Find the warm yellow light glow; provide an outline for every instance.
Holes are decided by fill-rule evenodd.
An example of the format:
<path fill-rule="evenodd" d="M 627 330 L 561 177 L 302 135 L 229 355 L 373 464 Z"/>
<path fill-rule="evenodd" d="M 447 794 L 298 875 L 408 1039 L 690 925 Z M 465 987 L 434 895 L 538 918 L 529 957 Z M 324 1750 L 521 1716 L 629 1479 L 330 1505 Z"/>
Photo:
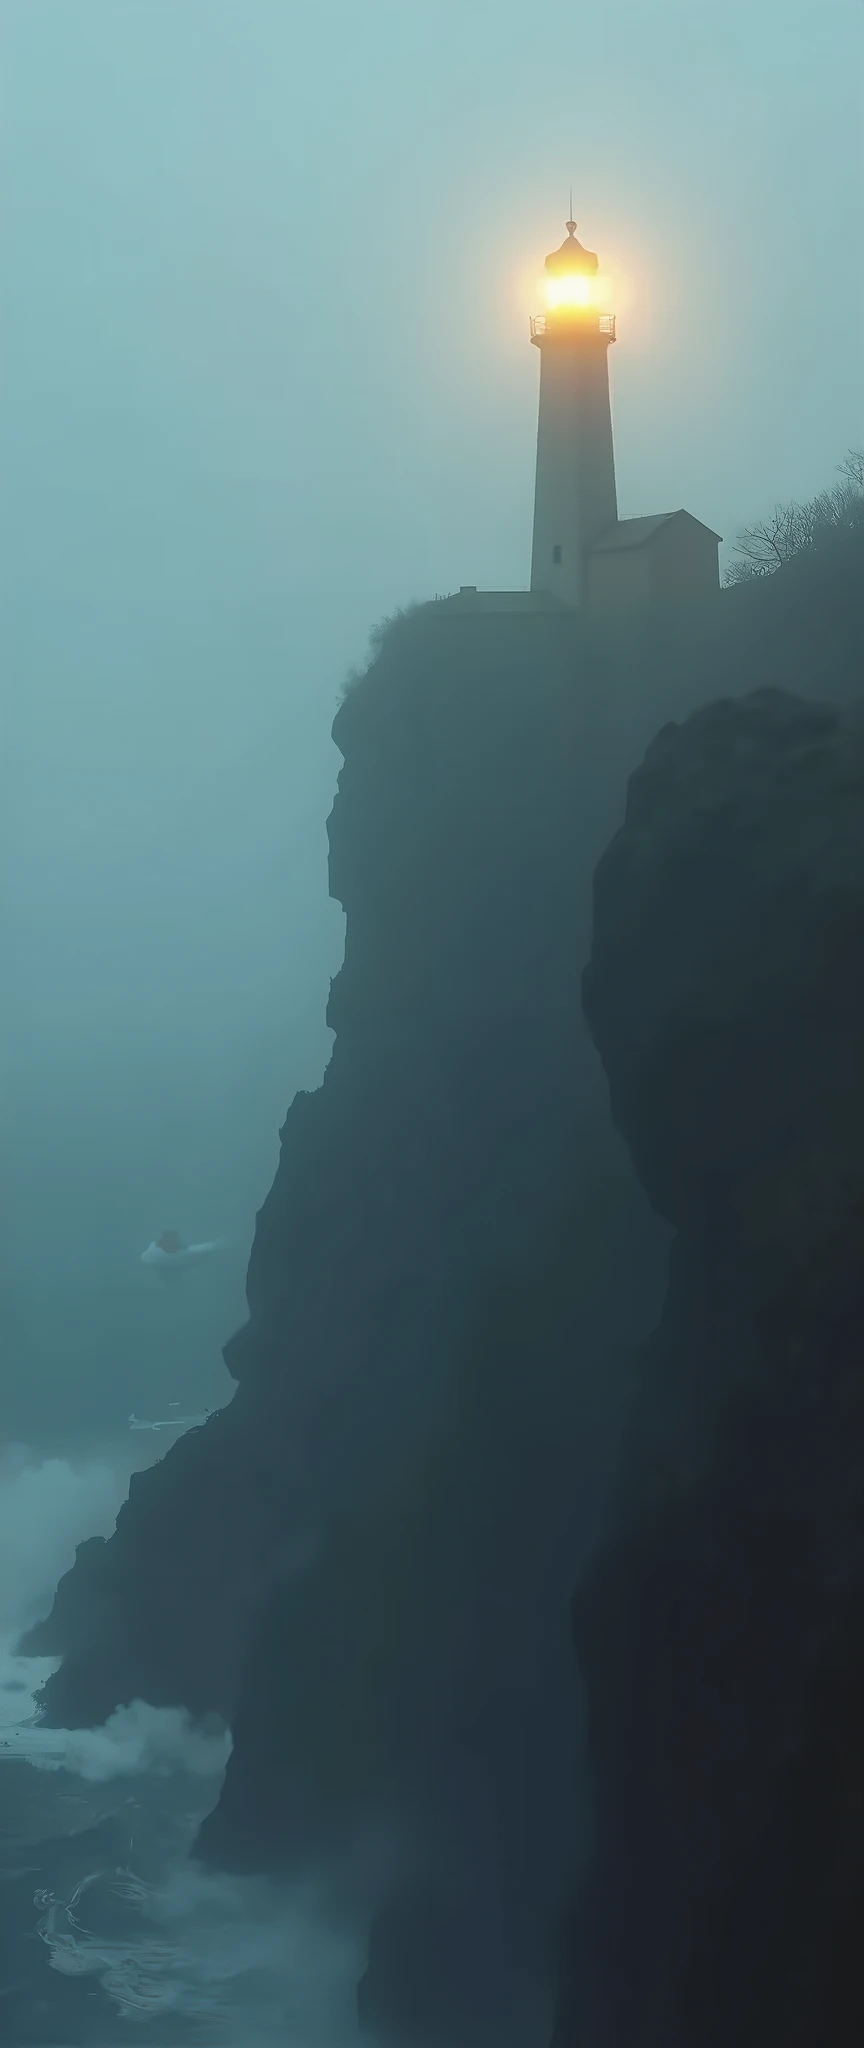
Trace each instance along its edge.
<path fill-rule="evenodd" d="M 567 273 L 558 276 L 548 275 L 543 280 L 542 288 L 548 310 L 575 308 L 591 308 L 603 313 L 610 309 L 611 288 L 609 279 L 603 274 Z"/>
<path fill-rule="evenodd" d="M 547 306 L 552 310 L 562 307 L 576 307 L 591 306 L 596 303 L 594 278 L 582 272 L 548 277 L 545 286 Z"/>

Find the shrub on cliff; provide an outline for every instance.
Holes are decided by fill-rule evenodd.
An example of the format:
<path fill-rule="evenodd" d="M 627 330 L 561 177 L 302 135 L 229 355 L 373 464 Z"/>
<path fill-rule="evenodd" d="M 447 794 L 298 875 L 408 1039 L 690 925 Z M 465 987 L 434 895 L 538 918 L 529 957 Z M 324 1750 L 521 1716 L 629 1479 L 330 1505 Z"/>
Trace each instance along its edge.
<path fill-rule="evenodd" d="M 817 550 L 839 532 L 852 531 L 864 535 L 864 450 L 850 450 L 837 467 L 841 481 L 806 502 L 776 503 L 771 514 L 741 531 L 734 542 L 734 558 L 723 579 L 727 586 L 771 575 L 783 563 L 805 552 Z"/>
<path fill-rule="evenodd" d="M 414 600 L 403 606 L 397 606 L 391 613 L 384 616 L 370 631 L 366 654 L 362 663 L 351 666 L 340 688 L 339 701 L 343 701 L 357 686 L 379 656 L 385 644 L 393 639 L 424 608 L 420 600 Z"/>

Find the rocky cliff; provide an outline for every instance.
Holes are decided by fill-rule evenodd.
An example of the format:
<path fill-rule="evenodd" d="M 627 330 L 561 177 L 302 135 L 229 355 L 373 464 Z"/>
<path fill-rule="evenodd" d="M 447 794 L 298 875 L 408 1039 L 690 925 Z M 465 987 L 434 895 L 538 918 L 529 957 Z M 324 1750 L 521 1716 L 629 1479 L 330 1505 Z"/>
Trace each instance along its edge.
<path fill-rule="evenodd" d="M 352 1859 L 350 1879 L 375 1917 L 361 2008 L 370 2025 L 405 2042 L 436 2025 L 449 2042 L 543 2038 L 552 1928 L 582 1852 L 584 1791 L 578 1734 L 580 1703 L 565 1621 L 572 1584 L 599 1526 L 622 1397 L 620 1358 L 660 1307 L 668 1226 L 652 1215 L 609 1125 L 599 1067 L 581 1015 L 580 970 L 589 945 L 591 868 L 620 815 L 628 770 L 659 726 L 705 701 L 731 672 L 739 687 L 812 672 L 821 629 L 819 591 L 787 578 L 786 592 L 729 593 L 707 612 L 592 627 L 567 613 L 474 617 L 447 605 L 426 607 L 391 630 L 333 727 L 344 762 L 330 828 L 331 886 L 348 913 L 345 963 L 330 992 L 336 1049 L 320 1091 L 295 1099 L 283 1130 L 280 1168 L 259 1216 L 248 1278 L 249 1321 L 225 1349 L 238 1388 L 230 1406 L 134 1482 L 113 1539 L 84 1545 L 32 1647 L 64 1654 L 45 1701 L 53 1722 L 94 1722 L 131 1697 L 223 1710 L 232 1721 L 236 1748 L 200 1849 L 224 1865 L 291 1872 L 324 1855 Z M 839 565 L 831 690 L 852 692 L 858 672 L 846 632 L 856 577 Z"/>
<path fill-rule="evenodd" d="M 660 734 L 630 785 L 625 822 L 596 871 L 594 942 L 583 993 L 609 1081 L 613 1112 L 654 1205 L 676 1228 L 669 1290 L 659 1329 L 634 1364 L 614 1512 L 574 1600 L 574 1635 L 586 1690 L 595 1806 L 595 1851 L 573 1930 L 557 2048 L 779 2048 L 864 2039 L 860 1954 L 864 1925 L 864 709 L 836 712 L 776 690 L 720 702 Z"/>

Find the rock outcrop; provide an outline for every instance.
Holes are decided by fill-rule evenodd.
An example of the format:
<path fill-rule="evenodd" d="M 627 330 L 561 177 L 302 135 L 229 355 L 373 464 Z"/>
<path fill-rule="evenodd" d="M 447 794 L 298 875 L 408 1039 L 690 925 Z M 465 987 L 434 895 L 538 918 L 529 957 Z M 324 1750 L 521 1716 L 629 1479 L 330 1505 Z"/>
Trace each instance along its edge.
<path fill-rule="evenodd" d="M 620 799 L 627 763 L 619 722 L 637 684 L 572 686 L 585 658 L 571 618 L 465 620 L 433 607 L 395 631 L 335 722 L 345 762 L 330 828 L 331 886 L 347 909 L 346 959 L 329 997 L 336 1048 L 320 1091 L 295 1099 L 283 1130 L 280 1168 L 259 1216 L 248 1276 L 249 1321 L 225 1349 L 237 1386 L 231 1405 L 136 1479 L 112 1540 L 85 1548 L 32 1646 L 66 1653 L 45 1697 L 52 1721 L 100 1722 L 119 1700 L 136 1696 L 227 1713 L 236 1744 L 219 1803 L 201 1837 L 201 1853 L 223 1865 L 289 1874 L 351 1855 L 350 1885 L 379 1908 L 363 1996 L 363 2013 L 409 2038 L 435 1982 L 454 2048 L 486 2013 L 499 2043 L 523 1996 L 547 2001 L 532 2031 L 549 2030 L 548 1929 L 570 1878 L 581 1763 L 572 1737 L 579 1696 L 565 1622 L 574 1573 L 595 1529 L 614 1427 L 616 1380 L 607 1363 L 660 1304 L 664 1240 L 609 1124 L 580 1004 L 593 852 Z M 687 676 L 662 699 L 670 712 L 691 687 Z M 647 702 L 637 714 L 646 741 L 657 714 Z"/>
<path fill-rule="evenodd" d="M 864 707 L 840 712 L 773 690 L 710 707 L 660 734 L 630 785 L 624 824 L 596 871 L 594 944 L 584 986 L 585 1007 L 609 1080 L 613 1112 L 652 1202 L 677 1230 L 662 1324 L 634 1365 L 614 1511 L 573 1603 L 574 1639 L 586 1688 L 595 1813 L 594 1853 L 573 1928 L 556 2048 L 780 2048 L 864 2040 L 864 1330 Z"/>
<path fill-rule="evenodd" d="M 429 605 L 391 631 L 333 727 L 345 763 L 330 827 L 331 886 L 348 913 L 345 963 L 330 992 L 336 1047 L 321 1089 L 291 1104 L 276 1179 L 260 1213 L 248 1277 L 249 1321 L 225 1349 L 237 1386 L 232 1404 L 135 1480 L 112 1540 L 85 1545 L 30 1647 L 64 1655 L 44 1698 L 54 1723 L 95 1723 L 133 1696 L 224 1712 L 233 1723 L 234 1753 L 200 1851 L 222 1865 L 290 1873 L 331 1857 L 375 1915 L 361 2002 L 364 2022 L 405 2045 L 435 2024 L 459 2044 L 546 2038 L 553 1930 L 579 1854 L 583 1797 L 578 1688 L 565 1622 L 573 1583 L 599 1526 L 619 1419 L 622 1355 L 660 1310 L 669 1227 L 653 1215 L 609 1123 L 602 1078 L 581 1012 L 580 971 L 589 946 L 591 870 L 621 811 L 627 772 L 664 720 L 684 717 L 734 674 L 737 686 L 813 672 L 815 627 L 793 578 L 786 593 L 730 593 L 703 614 L 597 627 L 566 613 L 475 617 Z M 855 686 L 844 640 L 830 679 L 832 691 Z M 847 572 L 835 615 L 846 622 L 856 583 Z"/>

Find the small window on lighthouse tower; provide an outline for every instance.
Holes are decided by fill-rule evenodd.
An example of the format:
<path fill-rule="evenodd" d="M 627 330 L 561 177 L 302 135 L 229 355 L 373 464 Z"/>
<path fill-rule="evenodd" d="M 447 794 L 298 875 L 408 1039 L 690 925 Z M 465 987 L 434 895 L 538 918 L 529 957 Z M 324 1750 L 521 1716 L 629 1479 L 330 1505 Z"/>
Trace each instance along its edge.
<path fill-rule="evenodd" d="M 562 548 L 560 544 L 553 544 L 552 556 L 554 565 L 560 565 L 562 561 Z"/>

